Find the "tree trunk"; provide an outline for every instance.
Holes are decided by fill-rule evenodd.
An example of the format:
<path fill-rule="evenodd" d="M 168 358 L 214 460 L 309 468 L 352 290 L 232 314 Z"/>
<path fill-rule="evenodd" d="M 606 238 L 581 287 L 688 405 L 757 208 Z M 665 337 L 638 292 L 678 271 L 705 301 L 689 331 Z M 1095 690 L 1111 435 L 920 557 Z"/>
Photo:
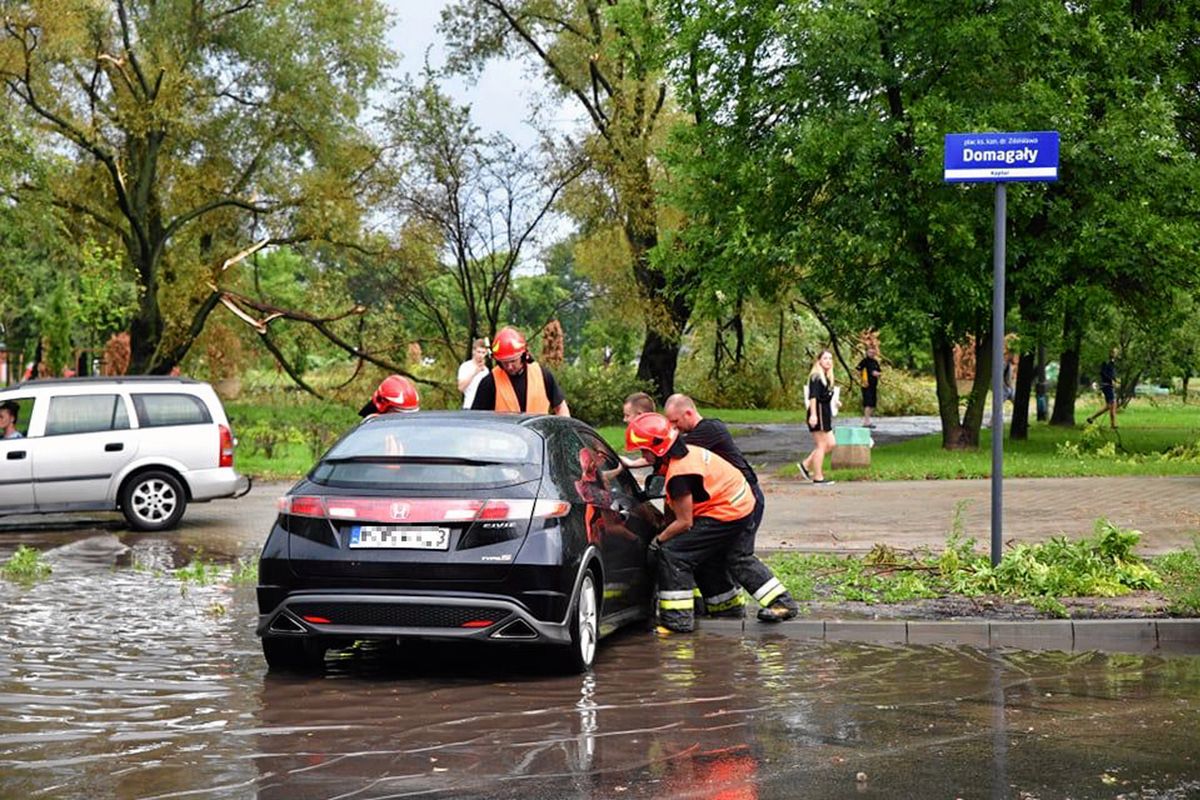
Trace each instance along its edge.
<path fill-rule="evenodd" d="M 140 296 L 137 310 L 131 322 L 130 331 L 130 363 L 128 373 L 133 375 L 148 374 L 153 365 L 155 354 L 162 337 L 164 327 L 157 295 L 158 288 L 156 271 L 153 266 L 138 265 L 137 271 L 141 277 L 143 290 Z"/>
<path fill-rule="evenodd" d="M 1063 350 L 1060 357 L 1060 364 L 1053 411 L 1050 422 L 1051 425 L 1073 427 L 1075 423 L 1075 405 L 1078 387 L 1080 362 L 1080 350 L 1082 338 L 1082 327 L 1076 311 L 1069 308 L 1064 315 L 1063 338 Z"/>
<path fill-rule="evenodd" d="M 978 448 L 988 392 L 991 384 L 991 372 L 992 356 L 990 328 L 987 333 L 977 333 L 975 337 L 975 352 L 976 370 L 962 422 L 964 446 L 973 449 Z M 1004 397 L 1001 389 L 1001 403 Z"/>
<path fill-rule="evenodd" d="M 958 388 L 955 376 L 953 343 L 939 333 L 934 333 L 931 337 L 931 346 L 936 382 L 936 390 L 942 429 L 942 445 L 944 449 L 954 450 L 966 447 L 964 433 L 960 419 L 958 403 L 959 397 Z"/>
<path fill-rule="evenodd" d="M 960 396 L 954 368 L 954 344 L 943 335 L 935 333 L 931 337 L 937 396 L 942 427 L 942 447 L 947 450 L 978 449 L 987 393 L 989 387 L 991 358 L 989 334 L 977 335 L 975 348 L 976 372 L 965 411 L 960 418 L 959 407 Z"/>
<path fill-rule="evenodd" d="M 1029 401 L 1036 373 L 1036 352 L 1026 352 L 1021 354 L 1020 358 L 1014 395 L 1014 403 L 1009 438 L 1013 440 L 1027 440 L 1029 428 Z"/>
<path fill-rule="evenodd" d="M 646 298 L 654 305 L 665 311 L 670 330 L 664 331 L 652 322 L 647 325 L 646 335 L 638 366 L 638 378 L 653 385 L 652 393 L 661 404 L 674 392 L 674 380 L 678 358 L 680 337 L 690 316 L 691 306 L 684 292 L 669 292 L 665 275 L 649 265 L 649 252 L 658 243 L 656 230 L 637 230 L 632 222 L 626 222 L 626 234 L 633 252 L 635 277 Z M 650 198 L 649 218 L 653 219 L 653 198 Z M 647 216 L 644 210 L 639 216 Z"/>
<path fill-rule="evenodd" d="M 785 309 L 781 306 L 779 313 L 778 329 L 777 334 L 777 345 L 775 363 L 775 372 L 780 385 L 781 390 L 786 389 L 786 383 L 782 366 L 785 337 Z M 1184 402 L 1186 402 L 1187 388 L 1187 376 L 1184 377 Z"/>
<path fill-rule="evenodd" d="M 744 356 L 745 344 L 745 336 L 743 318 L 743 296 L 739 295 L 736 305 L 734 319 L 732 321 L 735 333 L 735 343 L 734 362 L 737 367 L 741 367 Z"/>
<path fill-rule="evenodd" d="M 674 377 L 677 365 L 679 347 L 677 339 L 669 340 L 653 329 L 648 329 L 639 364 L 638 378 L 653 384 L 653 393 L 660 405 L 665 403 L 667 397 L 674 393 Z"/>
<path fill-rule="evenodd" d="M 1039 341 L 1037 349 L 1036 385 L 1037 421 L 1046 422 L 1048 418 L 1047 400 L 1048 388 L 1045 372 L 1046 363 L 1044 342 Z"/>

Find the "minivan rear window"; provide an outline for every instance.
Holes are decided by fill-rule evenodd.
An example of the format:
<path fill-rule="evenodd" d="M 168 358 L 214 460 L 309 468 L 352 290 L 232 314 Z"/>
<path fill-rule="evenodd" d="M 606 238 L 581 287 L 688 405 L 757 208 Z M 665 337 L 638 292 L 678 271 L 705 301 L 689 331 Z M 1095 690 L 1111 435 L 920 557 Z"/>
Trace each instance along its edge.
<path fill-rule="evenodd" d="M 130 425 L 124 401 L 118 394 L 92 394 L 90 395 L 68 395 L 51 397 L 45 431 L 47 436 L 129 429 Z"/>
<path fill-rule="evenodd" d="M 212 422 L 210 414 L 202 401 L 197 397 L 187 394 L 160 393 L 133 394 L 132 397 L 140 428 L 182 425 L 207 424 Z"/>
<path fill-rule="evenodd" d="M 511 485 L 537 479 L 541 474 L 542 440 L 538 435 L 520 428 L 453 425 L 443 422 L 419 424 L 415 418 L 409 424 L 398 425 L 380 421 L 368 421 L 347 435 L 332 448 L 310 474 L 310 479 L 318 483 L 346 486 L 453 486 L 467 488 L 486 488 Z"/>

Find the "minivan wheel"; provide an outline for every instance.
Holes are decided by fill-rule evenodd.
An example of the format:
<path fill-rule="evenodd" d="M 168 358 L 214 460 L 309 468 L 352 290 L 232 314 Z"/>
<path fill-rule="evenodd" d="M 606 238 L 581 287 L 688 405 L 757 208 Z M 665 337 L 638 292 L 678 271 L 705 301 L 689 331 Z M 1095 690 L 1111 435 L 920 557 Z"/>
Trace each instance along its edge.
<path fill-rule="evenodd" d="M 151 470 L 139 473 L 127 481 L 122 490 L 120 499 L 122 511 L 130 527 L 139 531 L 159 531 L 175 527 L 183 515 L 186 505 L 186 496 L 180 481 L 167 471 Z"/>
<path fill-rule="evenodd" d="M 271 672 L 313 673 L 323 670 L 326 647 L 319 640 L 309 637 L 265 637 L 261 640 L 265 659 Z"/>
<path fill-rule="evenodd" d="M 571 617 L 570 632 L 571 639 L 568 652 L 564 656 L 564 668 L 574 674 L 581 673 L 591 668 L 594 661 L 599 635 L 599 608 L 596 583 L 594 573 L 589 569 L 584 575 L 575 600 Z"/>

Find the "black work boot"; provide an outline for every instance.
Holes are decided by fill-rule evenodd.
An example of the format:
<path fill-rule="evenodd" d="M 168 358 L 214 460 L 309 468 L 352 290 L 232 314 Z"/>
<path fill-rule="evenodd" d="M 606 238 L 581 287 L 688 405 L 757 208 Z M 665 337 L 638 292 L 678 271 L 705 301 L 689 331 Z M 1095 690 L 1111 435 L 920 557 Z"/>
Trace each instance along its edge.
<path fill-rule="evenodd" d="M 759 610 L 757 614 L 758 620 L 762 622 L 781 622 L 795 618 L 799 612 L 799 605 L 785 592 L 769 605 Z"/>
<path fill-rule="evenodd" d="M 719 610 L 707 611 L 707 617 L 715 619 L 743 619 L 745 610 L 745 603 Z"/>

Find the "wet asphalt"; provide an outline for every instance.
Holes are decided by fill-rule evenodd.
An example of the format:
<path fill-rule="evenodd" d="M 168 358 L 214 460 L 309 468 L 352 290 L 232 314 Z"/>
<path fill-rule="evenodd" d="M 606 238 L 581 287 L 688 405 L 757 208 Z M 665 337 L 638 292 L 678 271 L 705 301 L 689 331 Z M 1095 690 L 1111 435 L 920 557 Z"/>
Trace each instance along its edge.
<path fill-rule="evenodd" d="M 435 647 L 419 642 L 335 652 L 323 677 L 268 676 L 255 633 L 254 587 L 233 580 L 236 563 L 255 558 L 282 484 L 262 486 L 244 500 L 195 506 L 174 534 L 132 534 L 113 518 L 8 520 L 0 533 L 0 559 L 21 543 L 41 549 L 54 569 L 49 579 L 27 586 L 0 580 L 0 798 L 858 798 L 1179 798 L 1200 796 L 1200 658 L 1161 654 L 1031 651 L 1008 647 L 899 645 L 807 640 L 761 632 L 750 638 L 711 631 L 662 638 L 639 626 L 603 641 L 594 671 L 584 676 L 559 676 L 533 651 Z M 205 582 L 184 581 L 174 571 L 200 557 L 218 566 Z"/>

